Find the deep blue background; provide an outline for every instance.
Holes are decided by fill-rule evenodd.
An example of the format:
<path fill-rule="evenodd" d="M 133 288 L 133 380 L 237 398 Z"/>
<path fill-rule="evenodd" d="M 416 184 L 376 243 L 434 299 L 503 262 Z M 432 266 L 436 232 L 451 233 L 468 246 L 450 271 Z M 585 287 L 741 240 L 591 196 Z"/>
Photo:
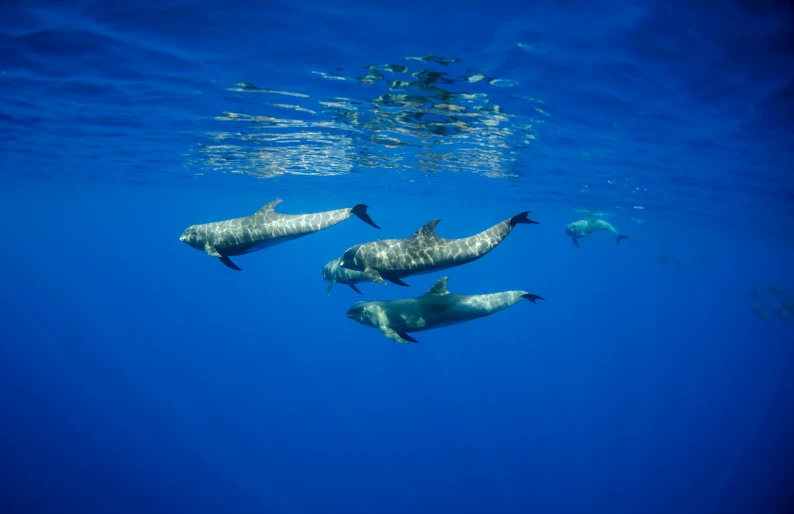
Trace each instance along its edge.
<path fill-rule="evenodd" d="M 539 512 L 548 513 L 791 512 L 794 475 L 794 322 L 762 321 L 750 309 L 749 287 L 779 283 L 794 292 L 792 220 L 792 12 L 784 4 L 640 4 L 573 2 L 395 4 L 376 8 L 368 3 L 120 3 L 4 2 L 0 8 L 0 167 L 0 219 L 4 220 L 0 299 L 0 512 L 26 512 Z M 488 93 L 517 117 L 533 110 L 512 94 L 540 96 L 553 117 L 538 125 L 533 145 L 516 150 L 518 178 L 368 168 L 337 176 L 254 178 L 203 162 L 199 148 L 221 129 L 214 118 L 225 111 L 258 112 L 256 102 L 226 90 L 238 81 L 310 95 L 312 101 L 359 93 L 310 73 L 393 61 L 432 52 L 519 82 L 517 87 Z M 487 258 L 448 272 L 450 291 L 465 294 L 524 288 L 545 298 L 472 323 L 419 334 L 419 345 L 398 345 L 343 316 L 359 296 L 340 284 L 326 297 L 321 266 L 353 244 L 379 237 L 405 237 L 436 216 L 441 237 L 464 237 L 529 208 L 541 225 L 521 226 Z M 247 215 L 278 196 L 284 213 L 312 212 L 366 203 L 381 232 L 353 219 L 324 232 L 239 259 L 240 274 L 177 241 L 189 224 Z M 584 204 L 618 213 L 613 222 L 633 238 L 619 246 L 601 234 L 575 248 L 562 230 Z M 411 289 L 362 284 L 365 299 L 384 299 L 421 294 L 444 273 L 410 278 Z M 521 51 L 516 42 L 533 43 L 541 55 Z M 660 255 L 681 258 L 681 267 L 659 261 Z M 770 312 L 775 297 L 765 291 L 763 301 Z"/>

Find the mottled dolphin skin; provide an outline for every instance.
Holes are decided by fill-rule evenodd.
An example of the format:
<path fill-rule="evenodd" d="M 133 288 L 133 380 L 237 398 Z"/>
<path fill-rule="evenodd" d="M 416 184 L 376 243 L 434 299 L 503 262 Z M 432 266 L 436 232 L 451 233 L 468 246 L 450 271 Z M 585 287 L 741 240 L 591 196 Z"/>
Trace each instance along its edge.
<path fill-rule="evenodd" d="M 472 295 L 450 294 L 447 289 L 448 277 L 443 277 L 432 286 L 423 296 L 405 299 L 385 301 L 366 301 L 354 303 L 347 312 L 347 317 L 367 326 L 379 328 L 386 337 L 400 343 L 419 342 L 407 333 L 416 332 L 458 324 L 490 315 L 510 307 L 525 299 L 534 303 L 543 297 L 523 291 L 508 291 L 490 294 Z"/>
<path fill-rule="evenodd" d="M 242 270 L 228 257 L 254 252 L 317 232 L 337 224 L 354 215 L 376 228 L 380 228 L 375 224 L 367 213 L 367 205 L 359 204 L 354 207 L 316 213 L 295 215 L 275 213 L 275 207 L 283 200 L 275 199 L 264 206 L 250 216 L 215 222 L 190 226 L 182 233 L 180 240 L 196 249 L 204 251 L 211 256 L 219 258 L 222 263 L 234 270 Z"/>
<path fill-rule="evenodd" d="M 617 235 L 617 244 L 624 239 L 629 239 L 629 237 L 619 233 L 617 229 L 611 224 L 603 219 L 589 218 L 570 223 L 566 227 L 566 232 L 571 238 L 575 246 L 579 247 L 578 239 L 590 236 L 596 232 L 605 231 L 609 231 Z"/>
<path fill-rule="evenodd" d="M 346 269 L 339 266 L 339 259 L 333 259 L 324 266 L 322 273 L 323 279 L 330 281 L 327 291 L 328 296 L 334 284 L 338 282 L 347 285 L 357 293 L 362 294 L 355 284 L 369 281 L 369 279 L 364 273 L 359 271 Z"/>
<path fill-rule="evenodd" d="M 466 238 L 454 239 L 444 239 L 436 235 L 435 228 L 441 220 L 437 218 L 428 222 L 408 238 L 375 241 L 356 245 L 345 251 L 339 262 L 340 267 L 363 272 L 371 280 L 382 285 L 388 281 L 403 286 L 409 286 L 400 279 L 409 276 L 430 273 L 462 265 L 477 260 L 488 253 L 506 238 L 517 224 L 538 224 L 527 216 L 532 211 L 527 211 L 505 220 L 478 234 Z"/>

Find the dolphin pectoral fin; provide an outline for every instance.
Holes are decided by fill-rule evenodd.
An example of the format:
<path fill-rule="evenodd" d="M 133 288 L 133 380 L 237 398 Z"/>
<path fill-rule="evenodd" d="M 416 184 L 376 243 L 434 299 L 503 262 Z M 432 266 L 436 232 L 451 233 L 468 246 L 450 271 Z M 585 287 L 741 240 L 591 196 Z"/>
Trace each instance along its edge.
<path fill-rule="evenodd" d="M 367 277 L 372 281 L 382 285 L 386 285 L 386 283 L 378 271 L 372 268 L 367 268 L 364 272 Z"/>
<path fill-rule="evenodd" d="M 205 246 L 205 250 L 208 255 L 219 258 L 222 263 L 231 269 L 238 271 L 242 271 L 242 269 L 240 268 L 230 260 L 228 256 L 222 256 L 215 247 L 207 243 Z"/>
<path fill-rule="evenodd" d="M 572 241 L 574 245 L 578 248 L 580 247 L 579 243 L 577 238 L 572 238 Z"/>
<path fill-rule="evenodd" d="M 407 284 L 401 280 L 397 278 L 395 278 L 385 277 L 386 280 L 400 286 L 406 287 L 410 287 L 411 286 Z"/>
<path fill-rule="evenodd" d="M 404 332 L 399 332 L 391 328 L 387 327 L 381 327 L 382 334 L 388 338 L 402 344 L 406 344 L 410 342 L 417 343 L 419 342 Z"/>
<path fill-rule="evenodd" d="M 360 290 L 354 285 L 352 284 L 348 284 L 350 288 L 356 292 L 356 293 L 361 294 L 362 294 Z"/>
<path fill-rule="evenodd" d="M 333 286 L 335 283 L 335 281 L 331 280 L 327 288 L 327 295 L 330 295 L 331 290 Z"/>
<path fill-rule="evenodd" d="M 628 236 L 624 235 L 618 235 L 616 240 L 616 244 L 619 244 L 621 240 L 626 239 L 630 239 Z"/>
<path fill-rule="evenodd" d="M 205 246 L 205 252 L 209 255 L 213 257 L 217 257 L 219 258 L 223 257 L 221 255 L 216 248 L 208 243 Z"/>
<path fill-rule="evenodd" d="M 221 256 L 220 259 L 221 262 L 232 270 L 241 271 L 243 270 L 239 267 L 228 258 L 230 257 L 225 256 Z"/>
<path fill-rule="evenodd" d="M 398 332 L 399 335 L 404 339 L 413 343 L 419 343 L 419 341 L 414 338 L 406 333 L 407 332 Z"/>

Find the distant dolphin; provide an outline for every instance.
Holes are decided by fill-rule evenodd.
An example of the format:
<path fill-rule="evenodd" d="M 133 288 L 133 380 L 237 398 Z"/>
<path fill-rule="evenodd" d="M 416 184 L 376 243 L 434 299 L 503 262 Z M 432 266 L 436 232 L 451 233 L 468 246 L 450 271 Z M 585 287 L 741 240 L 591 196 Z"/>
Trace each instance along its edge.
<path fill-rule="evenodd" d="M 366 205 L 358 204 L 353 207 L 317 213 L 294 215 L 275 213 L 275 207 L 283 200 L 275 199 L 264 206 L 250 216 L 210 223 L 190 226 L 181 235 L 180 240 L 197 249 L 205 251 L 208 255 L 219 258 L 222 263 L 234 270 L 242 270 L 228 258 L 253 252 L 276 245 L 323 230 L 339 223 L 354 215 L 375 228 L 379 228 L 368 215 Z"/>
<path fill-rule="evenodd" d="M 542 297 L 523 291 L 508 291 L 490 294 L 472 295 L 450 294 L 447 289 L 448 277 L 443 277 L 434 284 L 423 296 L 405 299 L 385 301 L 366 301 L 354 303 L 347 312 L 347 317 L 367 326 L 378 328 L 388 338 L 400 343 L 419 342 L 407 333 L 416 332 L 458 324 L 490 315 L 510 307 L 524 299 L 534 302 Z"/>
<path fill-rule="evenodd" d="M 785 321 L 790 321 L 794 317 L 794 313 L 793 313 L 788 310 L 781 304 L 773 307 L 773 312 L 776 316 Z"/>
<path fill-rule="evenodd" d="M 343 268 L 339 266 L 339 259 L 334 259 L 325 265 L 322 271 L 322 278 L 330 282 L 326 291 L 329 296 L 332 287 L 336 282 L 346 284 L 358 294 L 362 294 L 355 284 L 363 282 L 370 282 L 369 278 L 362 272 Z"/>
<path fill-rule="evenodd" d="M 574 210 L 575 212 L 584 213 L 589 218 L 604 218 L 609 217 L 614 215 L 608 212 L 598 211 L 594 211 L 589 209 L 585 209 L 575 208 Z"/>
<path fill-rule="evenodd" d="M 666 265 L 671 261 L 675 264 L 676 267 L 680 269 L 682 266 L 682 260 L 678 257 L 669 257 L 665 254 L 656 255 L 656 259 L 663 264 Z"/>
<path fill-rule="evenodd" d="M 751 307 L 754 313 L 765 322 L 769 322 L 770 318 L 766 312 L 764 304 L 759 303 L 754 303 Z"/>
<path fill-rule="evenodd" d="M 782 301 L 782 305 L 785 310 L 794 315 L 794 297 L 788 296 L 786 296 Z"/>
<path fill-rule="evenodd" d="M 605 231 L 609 231 L 617 234 L 617 244 L 624 239 L 629 239 L 628 236 L 620 234 L 614 226 L 605 220 L 589 217 L 585 219 L 570 223 L 566 227 L 566 232 L 572 239 L 575 246 L 579 247 L 578 239 L 590 236 L 596 232 Z"/>
<path fill-rule="evenodd" d="M 380 240 L 356 245 L 345 251 L 339 262 L 340 267 L 363 272 L 370 280 L 385 285 L 387 280 L 398 285 L 409 286 L 400 279 L 410 276 L 430 273 L 462 265 L 477 260 L 488 253 L 505 239 L 517 224 L 537 224 L 527 216 L 532 211 L 527 211 L 507 219 L 478 234 L 466 238 L 454 239 L 439 238 L 434 231 L 441 219 L 437 218 L 428 222 L 410 237 L 405 239 Z"/>

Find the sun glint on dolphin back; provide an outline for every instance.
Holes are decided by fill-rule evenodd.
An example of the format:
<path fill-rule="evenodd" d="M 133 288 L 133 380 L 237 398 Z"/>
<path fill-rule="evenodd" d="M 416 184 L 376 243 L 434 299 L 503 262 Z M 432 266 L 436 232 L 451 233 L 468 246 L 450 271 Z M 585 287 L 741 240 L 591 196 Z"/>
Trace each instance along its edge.
<path fill-rule="evenodd" d="M 213 257 L 219 258 L 222 263 L 234 270 L 242 270 L 228 257 L 251 253 L 317 232 L 328 228 L 354 216 L 374 227 L 379 229 L 367 212 L 367 206 L 359 203 L 353 207 L 315 213 L 292 215 L 275 212 L 275 207 L 283 201 L 277 198 L 262 207 L 250 216 L 191 226 L 186 229 L 179 240 Z"/>
<path fill-rule="evenodd" d="M 409 276 L 430 273 L 462 265 L 481 258 L 501 243 L 518 224 L 538 224 L 527 216 L 531 211 L 526 211 L 505 220 L 480 233 L 465 238 L 455 239 L 440 238 L 436 233 L 436 228 L 441 220 L 436 218 L 429 221 L 408 238 L 375 241 L 356 245 L 345 251 L 339 261 L 341 267 L 362 272 L 373 282 L 384 284 L 388 281 L 403 286 L 408 286 L 401 279 Z"/>

